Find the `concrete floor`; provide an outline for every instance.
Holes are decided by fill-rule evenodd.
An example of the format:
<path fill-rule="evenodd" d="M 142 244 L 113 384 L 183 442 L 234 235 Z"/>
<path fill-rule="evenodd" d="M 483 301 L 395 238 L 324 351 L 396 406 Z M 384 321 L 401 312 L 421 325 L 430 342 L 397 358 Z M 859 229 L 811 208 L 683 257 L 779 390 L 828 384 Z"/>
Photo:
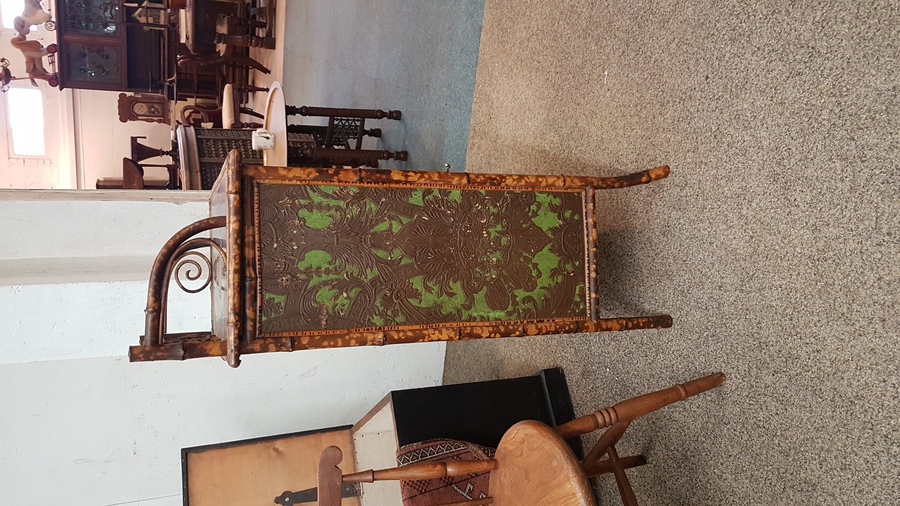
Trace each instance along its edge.
<path fill-rule="evenodd" d="M 673 175 L 649 186 L 598 193 L 601 258 L 601 309 L 604 316 L 671 313 L 676 325 L 667 330 L 449 343 L 445 369 L 445 383 L 527 375 L 549 366 L 563 366 L 579 413 L 718 370 L 729 376 L 726 386 L 636 422 L 620 446 L 620 454 L 643 452 L 651 463 L 630 473 L 642 505 L 900 504 L 896 463 L 900 461 L 898 324 L 900 197 L 898 190 L 900 9 L 895 2 L 843 1 L 796 7 L 780 3 L 536 1 L 287 0 L 284 75 L 289 103 L 402 109 L 404 121 L 383 126 L 385 148 L 410 151 L 409 169 L 441 169 L 445 163 L 474 172 L 614 175 L 669 163 Z M 601 504 L 620 504 L 611 478 L 596 483 Z"/>
<path fill-rule="evenodd" d="M 402 121 L 367 121 L 367 125 L 383 129 L 382 138 L 363 147 L 409 152 L 408 162 L 382 161 L 380 167 L 416 170 L 443 170 L 446 163 L 456 170 L 463 170 L 465 163 L 484 0 L 308 0 L 298 1 L 286 0 L 284 59 L 285 96 L 289 104 L 402 110 Z"/>

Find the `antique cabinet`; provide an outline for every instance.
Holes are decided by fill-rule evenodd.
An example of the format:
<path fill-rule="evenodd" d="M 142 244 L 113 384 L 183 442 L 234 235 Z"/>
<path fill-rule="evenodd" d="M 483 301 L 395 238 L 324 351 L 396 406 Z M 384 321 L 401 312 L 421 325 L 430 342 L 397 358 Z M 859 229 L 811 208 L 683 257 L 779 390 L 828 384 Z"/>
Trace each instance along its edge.
<path fill-rule="evenodd" d="M 167 59 L 170 29 L 165 15 L 160 19 L 154 19 L 162 23 L 147 23 L 135 18 L 136 4 L 126 4 L 121 0 L 104 1 L 98 0 L 57 0 L 59 58 L 58 56 L 60 84 L 61 88 L 69 88 L 159 93 L 163 91 L 168 65 Z M 165 6 L 159 4 L 160 12 L 166 13 Z"/>
<path fill-rule="evenodd" d="M 231 152 L 210 195 L 210 217 L 181 229 L 161 250 L 150 273 L 145 332 L 140 345 L 130 348 L 131 361 L 182 359 L 224 355 L 232 367 L 239 366 L 241 354 L 333 347 L 669 327 L 672 319 L 667 315 L 603 319 L 598 313 L 596 225 L 594 215 L 595 190 L 625 187 L 667 177 L 668 166 L 612 178 L 395 171 L 374 169 L 326 169 L 241 165 L 239 151 Z M 172 334 L 165 329 L 166 299 L 170 277 L 180 285 L 179 269 L 205 250 L 212 296 L 212 332 Z M 193 237 L 209 230 L 210 237 Z"/>

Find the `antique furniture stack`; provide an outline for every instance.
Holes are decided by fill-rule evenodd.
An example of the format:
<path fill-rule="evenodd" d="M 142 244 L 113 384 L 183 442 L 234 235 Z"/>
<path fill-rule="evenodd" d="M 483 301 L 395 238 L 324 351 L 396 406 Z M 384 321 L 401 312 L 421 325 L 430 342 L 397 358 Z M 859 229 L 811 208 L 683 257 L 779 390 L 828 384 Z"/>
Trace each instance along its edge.
<path fill-rule="evenodd" d="M 175 74 L 178 56 L 209 62 L 220 56 L 224 63 L 246 61 L 246 48 L 251 45 L 274 49 L 274 2 L 270 1 L 261 9 L 247 8 L 244 2 L 231 0 L 189 0 L 185 2 L 165 0 L 132 2 L 124 0 L 103 1 L 95 0 L 59 0 L 56 5 L 58 21 L 60 62 L 60 86 L 66 88 L 112 90 L 171 95 L 170 83 Z M 217 24 L 220 13 L 225 15 L 226 23 Z M 222 32 L 231 29 L 232 34 Z"/>
<path fill-rule="evenodd" d="M 268 90 L 264 116 L 240 106 L 237 93 L 231 85 L 225 86 L 225 100 L 220 108 L 209 110 L 193 107 L 184 109 L 183 124 L 175 128 L 182 165 L 182 188 L 211 190 L 230 150 L 239 150 L 244 163 L 301 167 L 316 167 L 378 165 L 379 160 L 407 160 L 407 151 L 394 152 L 378 149 L 363 149 L 363 137 L 381 137 L 380 128 L 366 128 L 366 119 L 400 120 L 403 114 L 397 110 L 306 107 L 285 106 L 283 92 L 279 82 L 274 82 Z M 255 150 L 252 146 L 252 129 L 263 126 L 275 139 L 275 149 Z M 327 125 L 310 125 L 288 124 L 288 116 L 318 116 L 327 119 Z M 263 124 L 243 122 L 240 117 L 241 113 L 265 120 Z M 203 120 L 212 120 L 213 128 L 201 127 Z"/>

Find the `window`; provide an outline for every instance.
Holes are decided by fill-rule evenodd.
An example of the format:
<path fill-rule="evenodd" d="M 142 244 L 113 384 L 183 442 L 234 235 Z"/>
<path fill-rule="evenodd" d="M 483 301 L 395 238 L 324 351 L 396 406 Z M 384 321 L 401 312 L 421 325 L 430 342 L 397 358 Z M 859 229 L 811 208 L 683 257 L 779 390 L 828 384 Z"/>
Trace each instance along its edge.
<path fill-rule="evenodd" d="M 0 0 L 0 18 L 2 18 L 2 24 L 3 28 L 10 29 L 14 28 L 14 18 L 23 14 L 25 7 L 23 0 Z M 37 26 L 32 25 L 30 28 L 31 31 L 37 30 Z M 44 10 L 44 6 L 40 7 Z"/>
<path fill-rule="evenodd" d="M 10 155 L 19 156 L 45 156 L 44 120 L 42 93 L 39 89 L 19 88 L 10 88 L 5 95 L 8 114 L 8 123 L 10 146 Z"/>
<path fill-rule="evenodd" d="M 24 7 L 22 0 L 0 0 L 0 16 L 2 16 L 3 28 L 10 29 L 14 28 L 14 18 L 20 14 Z"/>

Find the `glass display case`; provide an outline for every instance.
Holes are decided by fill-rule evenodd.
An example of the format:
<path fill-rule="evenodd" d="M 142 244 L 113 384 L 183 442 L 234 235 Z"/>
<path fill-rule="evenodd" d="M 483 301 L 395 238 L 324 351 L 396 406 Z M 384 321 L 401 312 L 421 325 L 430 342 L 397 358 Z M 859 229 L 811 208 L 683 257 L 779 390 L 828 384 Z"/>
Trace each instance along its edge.
<path fill-rule="evenodd" d="M 67 33 L 97 36 L 116 37 L 118 30 L 118 22 L 120 18 L 120 4 L 116 2 L 96 2 L 92 0 L 67 0 L 62 3 L 65 9 L 62 20 L 64 29 Z"/>
<path fill-rule="evenodd" d="M 121 46 L 115 45 L 105 45 L 75 41 L 68 41 L 63 59 L 65 62 L 61 76 L 64 84 L 76 82 L 99 85 L 110 84 L 115 85 L 120 83 L 122 78 L 121 65 Z"/>
<path fill-rule="evenodd" d="M 61 0 L 57 5 L 59 21 L 58 25 L 59 65 L 60 83 L 62 88 L 68 88 L 163 93 L 168 66 L 167 57 L 169 40 L 168 9 L 160 4 L 160 19 L 153 18 L 153 23 L 145 23 L 134 17 L 135 4 L 126 4 L 121 0 L 108 1 L 90 0 Z M 167 23 L 156 23 L 161 20 Z"/>

